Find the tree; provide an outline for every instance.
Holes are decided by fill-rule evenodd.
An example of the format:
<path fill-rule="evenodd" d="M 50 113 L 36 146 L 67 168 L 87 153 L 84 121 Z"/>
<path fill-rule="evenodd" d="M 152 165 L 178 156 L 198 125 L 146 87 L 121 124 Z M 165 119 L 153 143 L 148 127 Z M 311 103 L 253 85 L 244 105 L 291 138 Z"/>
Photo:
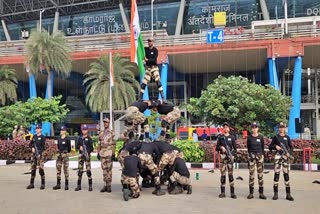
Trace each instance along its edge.
<path fill-rule="evenodd" d="M 50 99 L 44 99 L 39 97 L 34 99 L 30 99 L 26 102 L 17 102 L 13 105 L 5 106 L 0 108 L 0 118 L 3 118 L 0 122 L 0 136 L 6 136 L 12 133 L 13 127 L 16 125 L 23 125 L 24 127 L 28 127 L 32 124 L 44 122 L 51 122 L 51 123 L 60 121 L 65 117 L 69 110 L 67 109 L 65 104 L 61 105 L 60 103 L 61 99 L 61 95 L 57 97 L 53 97 Z"/>
<path fill-rule="evenodd" d="M 27 63 L 30 67 L 30 71 L 35 74 L 40 73 L 45 70 L 46 70 L 48 74 L 47 85 L 48 94 L 48 98 L 52 98 L 52 89 L 53 85 L 50 76 L 51 72 L 55 71 L 59 76 L 66 77 L 68 76 L 72 68 L 72 64 L 70 54 L 71 50 L 64 35 L 61 31 L 54 32 L 50 35 L 47 31 L 38 32 L 33 30 L 30 36 L 25 45 L 27 54 Z"/>
<path fill-rule="evenodd" d="M 17 100 L 17 94 L 16 90 L 18 82 L 17 80 L 16 73 L 14 69 L 11 69 L 7 66 L 2 66 L 0 69 L 0 105 L 4 105 L 9 101 L 13 102 Z"/>
<path fill-rule="evenodd" d="M 85 78 L 82 84 L 86 85 L 86 102 L 90 108 L 94 112 L 100 112 L 109 109 L 109 90 L 110 84 L 109 61 L 109 55 L 102 55 L 97 62 L 90 63 L 90 70 L 85 74 Z M 129 59 L 121 57 L 118 53 L 113 56 L 114 75 L 113 98 L 113 109 L 119 110 L 123 110 L 127 108 L 130 104 L 136 100 L 136 95 L 139 89 L 139 84 L 134 75 L 138 69 L 136 64 L 130 62 Z"/>
<path fill-rule="evenodd" d="M 278 122 L 287 121 L 291 104 L 291 98 L 283 95 L 269 85 L 264 86 L 252 83 L 247 78 L 231 76 L 228 79 L 220 75 L 212 84 L 208 85 L 207 89 L 203 91 L 200 98 L 191 98 L 188 110 L 192 115 L 204 119 L 208 124 L 221 124 L 226 121 L 233 125 L 238 129 L 242 129 L 244 125 L 249 124 L 253 121 L 258 121 L 261 125 L 261 131 L 266 134 L 269 134 L 273 132 L 273 128 Z"/>

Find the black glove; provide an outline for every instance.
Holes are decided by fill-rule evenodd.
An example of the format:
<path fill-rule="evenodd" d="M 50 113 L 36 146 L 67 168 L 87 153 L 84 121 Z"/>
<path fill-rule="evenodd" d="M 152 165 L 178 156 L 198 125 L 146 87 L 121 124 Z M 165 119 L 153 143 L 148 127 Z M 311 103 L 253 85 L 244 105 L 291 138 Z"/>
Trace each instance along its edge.
<path fill-rule="evenodd" d="M 101 158 L 99 152 L 97 155 L 97 159 L 100 160 Z"/>

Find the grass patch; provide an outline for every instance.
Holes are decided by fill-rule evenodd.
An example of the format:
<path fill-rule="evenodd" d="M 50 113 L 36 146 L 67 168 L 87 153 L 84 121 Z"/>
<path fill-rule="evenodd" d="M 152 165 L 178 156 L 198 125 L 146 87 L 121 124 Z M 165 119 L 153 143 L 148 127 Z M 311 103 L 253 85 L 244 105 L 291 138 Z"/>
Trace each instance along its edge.
<path fill-rule="evenodd" d="M 312 157 L 312 163 L 316 164 L 320 164 L 320 159 L 316 159 L 315 157 Z"/>

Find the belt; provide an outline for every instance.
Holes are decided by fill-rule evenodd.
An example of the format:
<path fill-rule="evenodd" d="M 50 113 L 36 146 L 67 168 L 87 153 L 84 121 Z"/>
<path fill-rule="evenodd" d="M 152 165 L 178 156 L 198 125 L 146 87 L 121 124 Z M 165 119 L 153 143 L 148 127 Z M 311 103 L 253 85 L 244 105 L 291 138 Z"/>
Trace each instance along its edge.
<path fill-rule="evenodd" d="M 113 146 L 114 145 L 101 145 L 100 148 L 109 148 Z"/>

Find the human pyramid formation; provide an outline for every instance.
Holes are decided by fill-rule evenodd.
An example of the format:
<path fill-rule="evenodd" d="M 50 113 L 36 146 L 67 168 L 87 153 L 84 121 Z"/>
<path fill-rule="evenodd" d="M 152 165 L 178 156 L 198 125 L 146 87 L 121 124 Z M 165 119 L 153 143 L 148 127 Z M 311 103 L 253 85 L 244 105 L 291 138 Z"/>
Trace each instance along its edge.
<path fill-rule="evenodd" d="M 177 147 L 170 144 L 170 137 L 168 133 L 169 127 L 181 117 L 179 108 L 165 101 L 159 76 L 159 70 L 154 58 L 157 53 L 154 48 L 149 46 L 150 50 L 146 50 L 147 56 L 146 60 L 153 63 L 146 63 L 146 73 L 141 88 L 140 99 L 127 108 L 126 119 L 128 126 L 120 136 L 125 142 L 123 147 L 120 151 L 118 158 L 122 168 L 121 183 L 123 187 L 123 197 L 126 202 L 130 197 L 139 198 L 141 188 L 155 187 L 153 194 L 160 196 L 165 194 L 160 185 L 166 183 L 169 194 L 179 194 L 187 190 L 187 194 L 192 194 L 192 189 L 189 171 L 184 160 L 182 151 Z M 274 192 L 273 200 L 278 200 L 278 187 L 281 167 L 282 167 L 286 189 L 286 199 L 290 201 L 295 200 L 292 196 L 289 181 L 289 161 L 291 157 L 292 147 L 289 136 L 285 134 L 285 123 L 279 123 L 279 133 L 273 139 L 269 147 L 270 150 L 275 150 L 274 184 L 273 188 Z M 255 168 L 258 172 L 259 198 L 265 200 L 263 184 L 264 152 L 264 145 L 263 136 L 259 134 L 259 123 L 253 122 L 251 126 L 252 134 L 248 136 L 247 144 L 248 150 L 249 182 L 249 192 L 248 199 L 253 199 Z M 218 138 L 216 151 L 220 153 L 221 189 L 220 198 L 225 198 L 226 175 L 228 170 L 231 198 L 236 199 L 233 172 L 233 164 L 237 150 L 234 136 L 230 134 L 229 123 L 223 123 L 223 134 Z M 115 151 L 114 131 L 109 129 L 109 118 L 104 118 L 104 129 L 99 134 L 99 144 L 97 149 L 98 157 L 101 161 L 101 166 L 103 173 L 104 186 L 99 192 L 111 192 L 112 172 L 112 156 Z M 93 147 L 92 139 L 88 135 L 88 128 L 85 124 L 82 128 L 82 135 L 78 141 L 77 148 L 80 154 L 78 165 L 78 177 L 76 191 L 81 191 L 82 174 L 86 172 L 88 179 L 89 191 L 92 191 L 91 154 Z M 36 126 L 37 133 L 30 143 L 33 155 L 31 163 L 31 179 L 27 189 L 33 189 L 38 164 L 41 177 L 41 189 L 45 189 L 44 158 L 42 154 L 45 149 L 45 138 L 41 133 L 41 124 Z M 56 163 L 57 173 L 57 185 L 52 188 L 56 190 L 61 189 L 61 170 L 62 164 L 65 176 L 65 190 L 69 190 L 69 154 L 71 150 L 70 141 L 66 135 L 66 126 L 61 126 L 61 136 L 58 140 L 58 154 Z M 152 142 L 149 135 L 149 125 L 144 113 L 146 109 L 152 109 L 161 115 L 161 130 L 160 137 Z M 142 97 L 147 84 L 149 91 L 149 100 L 143 102 Z M 148 84 L 152 78 L 155 82 L 158 90 L 154 90 L 154 84 Z M 140 175 L 144 179 L 140 188 L 139 181 Z M 157 99 L 160 93 L 162 100 Z M 140 136 L 138 130 L 141 125 Z M 86 164 L 86 170 L 83 169 Z"/>

